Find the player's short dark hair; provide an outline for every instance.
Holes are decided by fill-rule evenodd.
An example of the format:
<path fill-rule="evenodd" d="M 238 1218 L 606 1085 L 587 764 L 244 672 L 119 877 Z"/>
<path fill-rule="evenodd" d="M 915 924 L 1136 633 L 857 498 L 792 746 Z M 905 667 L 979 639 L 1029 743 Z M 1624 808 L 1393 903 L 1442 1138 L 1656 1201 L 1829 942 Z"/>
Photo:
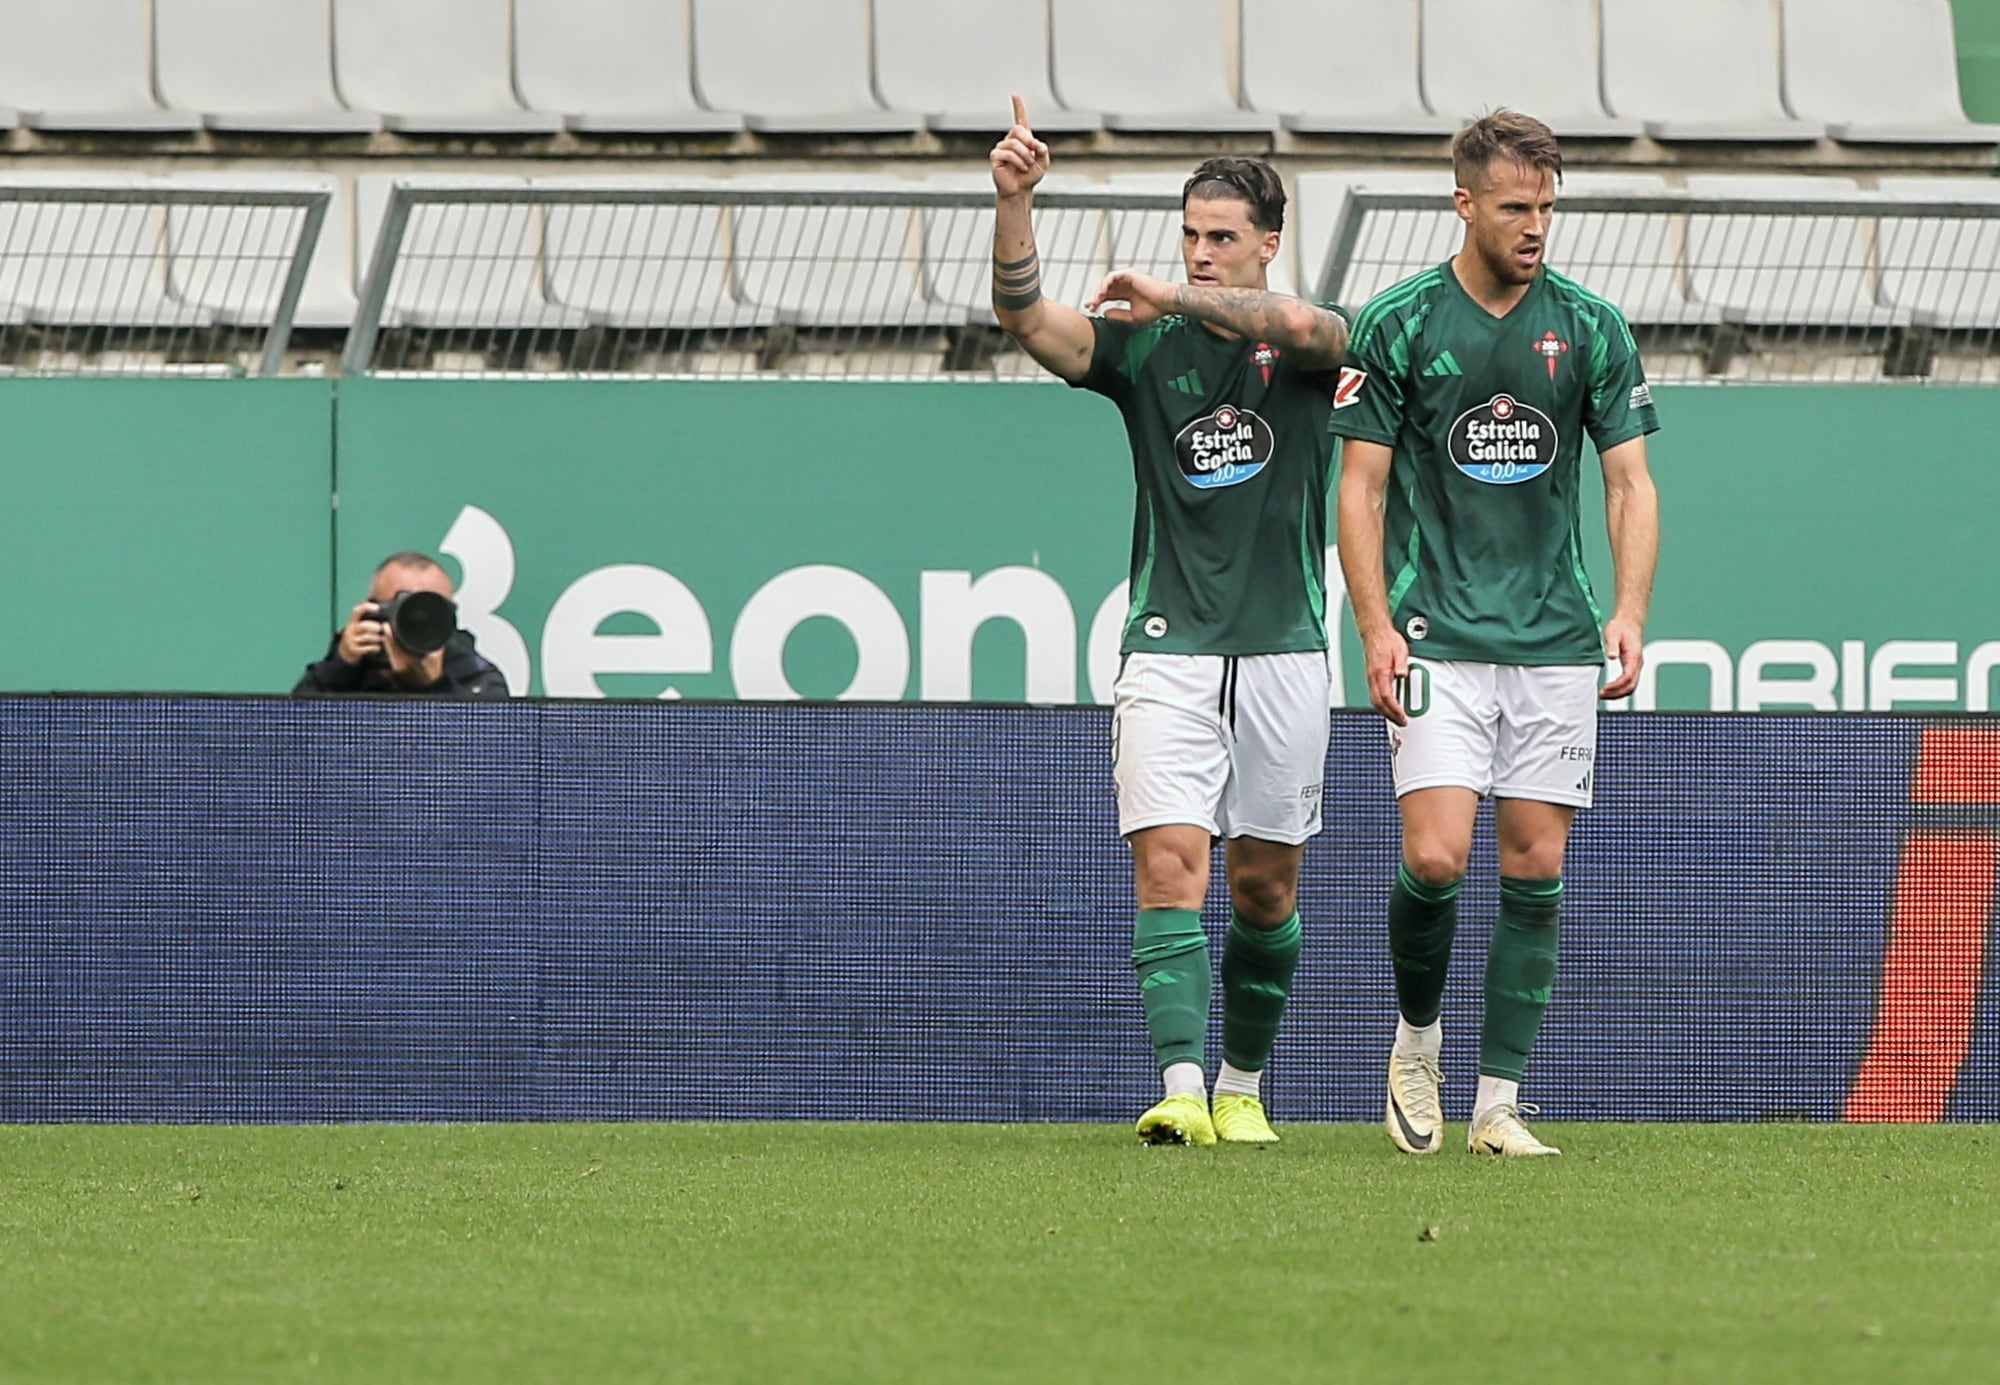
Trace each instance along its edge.
<path fill-rule="evenodd" d="M 1282 231 L 1286 201 L 1282 179 L 1271 165 L 1259 159 L 1240 157 L 1216 157 L 1203 162 L 1187 181 L 1183 190 L 1183 207 L 1192 198 L 1241 200 L 1247 204 L 1252 225 L 1262 231 Z"/>
<path fill-rule="evenodd" d="M 391 555 L 380 562 L 374 571 L 378 574 L 392 568 L 442 569 L 442 564 L 427 554 L 417 551 L 402 551 Z"/>
<path fill-rule="evenodd" d="M 1501 107 L 1480 117 L 1456 133 L 1452 145 L 1453 170 L 1457 186 L 1476 192 L 1483 186 L 1487 169 L 1495 158 L 1502 158 L 1531 169 L 1546 170 L 1559 185 L 1562 177 L 1563 161 L 1557 139 L 1550 127 L 1533 117 Z"/>

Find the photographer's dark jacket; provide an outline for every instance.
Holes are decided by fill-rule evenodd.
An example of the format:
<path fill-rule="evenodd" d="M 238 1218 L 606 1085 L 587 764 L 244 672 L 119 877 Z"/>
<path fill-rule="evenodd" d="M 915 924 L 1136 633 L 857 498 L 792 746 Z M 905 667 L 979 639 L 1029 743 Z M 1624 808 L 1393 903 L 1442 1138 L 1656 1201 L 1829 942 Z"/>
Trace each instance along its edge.
<path fill-rule="evenodd" d="M 452 635 L 444 650 L 443 673 L 437 682 L 423 687 L 402 686 L 391 679 L 386 661 L 351 665 L 338 656 L 340 633 L 335 634 L 327 657 L 307 666 L 292 695 L 324 695 L 358 693 L 470 698 L 508 697 L 509 693 L 502 671 L 476 652 L 472 634 L 462 629 Z"/>

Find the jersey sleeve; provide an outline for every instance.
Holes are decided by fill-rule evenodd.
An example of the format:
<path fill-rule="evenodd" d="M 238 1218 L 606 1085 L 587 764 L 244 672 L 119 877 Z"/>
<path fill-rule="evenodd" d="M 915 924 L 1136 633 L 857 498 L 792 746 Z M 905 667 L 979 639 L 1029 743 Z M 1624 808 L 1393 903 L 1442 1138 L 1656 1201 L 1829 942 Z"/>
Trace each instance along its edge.
<path fill-rule="evenodd" d="M 1091 318 L 1095 335 L 1090 366 L 1081 378 L 1072 382 L 1072 387 L 1090 391 L 1122 403 L 1132 395 L 1137 371 L 1130 366 L 1128 348 L 1136 332 L 1132 324 L 1107 318 Z"/>
<path fill-rule="evenodd" d="M 1390 345 L 1400 324 L 1397 319 L 1369 313 L 1365 308 L 1352 323 L 1345 363 L 1340 368 L 1334 385 L 1328 431 L 1337 436 L 1394 446 L 1403 421 L 1404 400 L 1402 383 L 1393 366 Z M 1320 305 L 1337 312 L 1343 311 L 1331 303 Z"/>
<path fill-rule="evenodd" d="M 1592 353 L 1590 389 L 1584 423 L 1599 454 L 1629 440 L 1658 431 L 1659 423 L 1631 330 L 1621 315 L 1614 310 L 1599 320 Z"/>

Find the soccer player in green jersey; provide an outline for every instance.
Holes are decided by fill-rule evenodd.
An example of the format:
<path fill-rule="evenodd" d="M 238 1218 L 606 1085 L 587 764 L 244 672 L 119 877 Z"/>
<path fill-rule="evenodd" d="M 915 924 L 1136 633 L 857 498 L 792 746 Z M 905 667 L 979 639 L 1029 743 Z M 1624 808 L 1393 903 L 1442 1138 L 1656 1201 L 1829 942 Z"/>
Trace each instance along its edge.
<path fill-rule="evenodd" d="M 1110 274 L 1085 312 L 1043 297 L 1031 216 L 1032 193 L 1051 163 L 1016 96 L 1014 125 L 989 156 L 996 195 L 993 303 L 999 323 L 1049 372 L 1113 400 L 1126 420 L 1138 491 L 1120 675 L 1115 688 L 1112 745 L 1121 834 L 1132 850 L 1138 899 L 1132 956 L 1165 1096 L 1138 1119 L 1138 1136 L 1153 1144 L 1275 1141 L 1261 1101 L 1261 1080 L 1284 1010 L 1301 944 L 1296 887 L 1305 842 L 1320 829 L 1329 704 L 1324 551 L 1331 441 L 1325 427 L 1348 329 L 1339 313 L 1267 290 L 1266 269 L 1279 250 L 1285 195 L 1275 171 L 1256 159 L 1212 159 L 1196 170 L 1183 192 L 1184 285 L 1125 270 Z M 1215 838 L 1222 838 L 1233 913 L 1221 961 L 1223 1062 L 1210 1104 L 1205 1065 L 1212 973 L 1201 919 Z"/>
<path fill-rule="evenodd" d="M 1357 314 L 1330 429 L 1344 439 L 1337 516 L 1339 554 L 1364 651 L 1371 704 L 1386 717 L 1403 832 L 1401 867 L 1388 904 L 1388 931 L 1400 1019 L 1389 1059 L 1385 1125 L 1400 1150 L 1425 1155 L 1441 1147 L 1439 1020 L 1460 889 L 1481 796 L 1494 798 L 1502 903 L 1486 962 L 1479 1076 L 1467 1146 L 1477 1154 L 1556 1155 L 1525 1126 L 1518 1092 L 1555 977 L 1565 847 L 1576 810 L 1592 803 L 1598 698 L 1621 697 L 1636 687 L 1658 543 L 1658 499 L 1646 465 L 1646 438 L 1658 425 L 1631 333 L 1618 309 L 1543 264 L 1562 163 L 1549 127 L 1522 114 L 1499 110 L 1461 130 L 1453 145 L 1456 208 L 1466 228 L 1454 258 L 1382 292 Z M 1602 463 L 1617 587 L 1609 620 L 1602 618 L 1582 563 L 1579 530 L 1580 455 L 1587 432 Z M 1600 690 L 1607 652 L 1617 668 Z"/>

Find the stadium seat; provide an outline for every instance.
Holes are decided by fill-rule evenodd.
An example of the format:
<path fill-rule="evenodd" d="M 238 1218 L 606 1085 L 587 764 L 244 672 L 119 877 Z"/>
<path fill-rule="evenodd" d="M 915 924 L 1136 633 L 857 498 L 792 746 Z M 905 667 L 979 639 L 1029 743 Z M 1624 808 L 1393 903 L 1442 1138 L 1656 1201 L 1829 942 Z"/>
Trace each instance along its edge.
<path fill-rule="evenodd" d="M 1301 271 L 1308 296 L 1332 299 L 1351 311 L 1359 309 L 1375 294 L 1452 256 L 1462 243 L 1462 224 L 1452 207 L 1453 179 L 1448 168 L 1431 172 L 1319 172 L 1298 174 L 1292 217 L 1296 220 Z M 1363 228 L 1345 272 L 1331 286 L 1326 282 L 1336 235 L 1350 193 L 1359 190 L 1403 194 L 1415 193 L 1434 198 L 1434 204 L 1419 210 L 1378 212 Z"/>
<path fill-rule="evenodd" d="M 1869 220 L 1861 215 L 1788 215 L 1749 211 L 1692 212 L 1688 222 L 1685 256 L 1690 297 L 1719 311 L 1724 321 L 1753 325 L 1865 327 L 1888 326 L 1910 321 L 1910 313 L 1881 305 L 1875 293 Z M 1879 194 L 1861 192 L 1853 179 L 1814 176 L 1696 175 L 1685 180 L 1690 198 L 1741 199 L 1748 201 L 1879 200 Z"/>
<path fill-rule="evenodd" d="M 1457 128 L 1451 117 L 1434 114 L 1424 101 L 1419 79 L 1419 13 L 1417 0 L 1242 0 L 1241 72 L 1244 103 L 1252 109 L 1280 116 L 1286 129 L 1309 134 L 1443 135 Z"/>
<path fill-rule="evenodd" d="M 881 135 L 914 133 L 922 124 L 918 114 L 884 109 L 872 92 L 870 72 L 869 21 L 866 0 L 814 0 L 809 5 L 790 0 L 693 0 L 694 88 L 705 105 L 746 112 L 750 129 L 771 134 Z"/>
<path fill-rule="evenodd" d="M 1230 93 L 1224 59 L 1229 45 L 1215 0 L 1149 0 L 1141 16 L 1127 0 L 1052 0 L 1053 82 L 1057 98 L 1068 107 L 1104 111 L 1107 129 L 1134 132 L 1269 132 L 1279 127 L 1276 114 L 1240 109 Z"/>
<path fill-rule="evenodd" d="M 166 276 L 162 204 L 144 202 L 28 202 L 7 199 L 5 191 L 14 188 L 44 190 L 52 186 L 128 191 L 151 189 L 157 182 L 139 175 L 9 172 L 0 177 L 0 304 L 12 304 L 15 320 L 60 327 L 95 326 L 169 329 L 207 325 L 213 315 L 170 295 Z"/>
<path fill-rule="evenodd" d="M 1772 0 L 1682 0 L 1670 5 L 1656 0 L 1601 0 L 1604 104 L 1616 115 L 1643 119 L 1647 134 L 1664 141 L 1810 142 L 1826 134 L 1823 122 L 1795 120 L 1781 102 L 1777 23 Z"/>
<path fill-rule="evenodd" d="M 1897 216 L 1887 207 L 1878 228 L 1878 254 L 1884 303 L 1913 312 L 1921 322 L 1953 330 L 2000 328 L 2000 183 L 1990 178 L 1883 177 L 1877 188 L 1888 202 L 1941 202 L 1980 205 L 1988 214 L 1974 219 Z"/>
<path fill-rule="evenodd" d="M 883 176 L 855 175 L 845 177 L 804 175 L 735 179 L 732 186 L 745 192 L 775 192 L 787 200 L 745 203 L 735 209 L 733 260 L 742 299 L 760 308 L 779 312 L 786 322 L 805 328 L 877 327 L 882 328 L 939 327 L 966 322 L 967 314 L 925 298 L 914 213 L 910 205 L 828 206 L 811 200 L 813 194 L 836 192 L 880 192 L 890 195 L 913 188 L 910 181 Z"/>
<path fill-rule="evenodd" d="M 561 115 L 523 109 L 513 91 L 508 12 L 497 0 L 334 0 L 333 33 L 337 90 L 346 106 L 382 113 L 384 127 L 394 132 L 430 135 L 547 135 L 562 129 Z"/>
<path fill-rule="evenodd" d="M 415 205 L 406 227 L 396 269 L 383 305 L 383 325 L 438 330 L 518 329 L 523 330 L 576 328 L 587 324 L 585 314 L 550 301 L 545 292 L 540 209 L 521 202 L 438 203 Z M 356 180 L 357 228 L 381 228 L 393 185 L 399 181 L 421 189 L 489 189 L 499 191 L 527 186 L 523 178 L 386 175 L 359 175 Z M 369 229 L 358 243 L 366 248 L 358 291 L 365 296 L 377 252 L 378 234 Z"/>
<path fill-rule="evenodd" d="M 162 108 L 154 96 L 151 73 L 149 7 L 126 0 L 0 0 L 0 105 L 19 112 L 19 122 L 33 129 L 55 132 L 189 132 L 201 127 L 198 114 Z"/>
<path fill-rule="evenodd" d="M 1644 134 L 1643 122 L 1629 114 L 1613 117 L 1603 110 L 1599 77 L 1600 51 L 1596 0 L 1517 0 L 1500 7 L 1487 0 L 1423 0 L 1422 88 L 1432 107 L 1461 123 L 1501 105 L 1536 116 L 1562 136 L 1631 139 Z M 1514 35 L 1532 35 L 1536 60 L 1531 65 L 1495 61 L 1495 56 Z"/>
<path fill-rule="evenodd" d="M 689 0 L 513 0 L 517 87 L 521 97 L 531 108 L 561 115 L 570 130 L 588 134 L 730 134 L 743 128 L 742 114 L 704 109 L 693 97 Z"/>
<path fill-rule="evenodd" d="M 1021 94 L 1035 129 L 1045 133 L 1074 133 L 1100 129 L 1103 122 L 1099 113 L 1066 109 L 1055 99 L 1049 83 L 1049 34 L 1044 0 L 874 0 L 874 70 L 880 97 L 893 108 L 922 113 L 929 128 L 944 133 L 975 133 L 998 138 L 1011 124 L 1009 94 Z"/>
<path fill-rule="evenodd" d="M 960 207 L 925 207 L 921 212 L 924 296 L 976 322 L 992 323 L 991 280 L 994 216 L 990 198 L 991 183 L 986 174 L 948 174 L 929 177 L 921 185 L 925 190 L 952 191 L 981 196 L 981 205 Z M 1055 207 L 1038 200 L 1033 217 L 1045 297 L 1080 308 L 1093 294 L 1110 267 L 1105 236 L 1106 213 L 1100 209 Z M 1050 174 L 1039 184 L 1038 193 L 1108 191 L 1107 185 L 1079 176 Z"/>
<path fill-rule="evenodd" d="M 333 89 L 331 20 L 327 0 L 155 0 L 154 59 L 158 90 L 169 106 L 200 114 L 204 126 L 217 131 L 329 135 L 367 134 L 382 128 L 378 115 L 344 108 Z"/>
<path fill-rule="evenodd" d="M 168 209 L 166 231 L 168 285 L 176 298 L 210 310 L 219 321 L 259 327 L 270 324 L 290 264 L 283 254 L 291 245 L 290 212 L 255 207 L 219 208 L 176 206 Z M 351 324 L 355 314 L 352 207 L 343 180 L 331 175 L 299 173 L 203 173 L 171 179 L 172 185 L 231 191 L 325 191 L 330 197 L 293 317 L 300 328 L 341 329 Z"/>
<path fill-rule="evenodd" d="M 695 202 L 642 204 L 581 202 L 547 207 L 544 252 L 550 298 L 559 305 L 583 312 L 593 324 L 620 330 L 704 330 L 767 326 L 779 320 L 775 309 L 746 306 L 733 292 L 729 261 L 728 210 L 711 200 Z M 706 192 L 731 185 L 728 181 L 695 178 L 567 177 L 534 180 L 537 187 L 580 194 L 615 189 Z"/>
<path fill-rule="evenodd" d="M 1783 7 L 1784 90 L 1788 106 L 1799 115 L 1827 121 L 1834 139 L 1859 143 L 2000 144 L 2000 125 L 1974 124 L 1966 118 L 1960 98 L 1951 0 L 1868 0 L 1867 4 L 1834 6 L 1821 1 L 1787 0 Z"/>
<path fill-rule="evenodd" d="M 1686 295 L 1681 254 L 1686 217 L 1678 213 L 1565 211 L 1562 198 L 1631 195 L 1663 198 L 1673 195 L 1660 175 L 1614 172 L 1578 172 L 1565 176 L 1549 241 L 1549 265 L 1617 306 L 1628 322 L 1643 325 L 1696 325 L 1715 321 L 1719 315 L 1713 308 L 1692 302 Z"/>

